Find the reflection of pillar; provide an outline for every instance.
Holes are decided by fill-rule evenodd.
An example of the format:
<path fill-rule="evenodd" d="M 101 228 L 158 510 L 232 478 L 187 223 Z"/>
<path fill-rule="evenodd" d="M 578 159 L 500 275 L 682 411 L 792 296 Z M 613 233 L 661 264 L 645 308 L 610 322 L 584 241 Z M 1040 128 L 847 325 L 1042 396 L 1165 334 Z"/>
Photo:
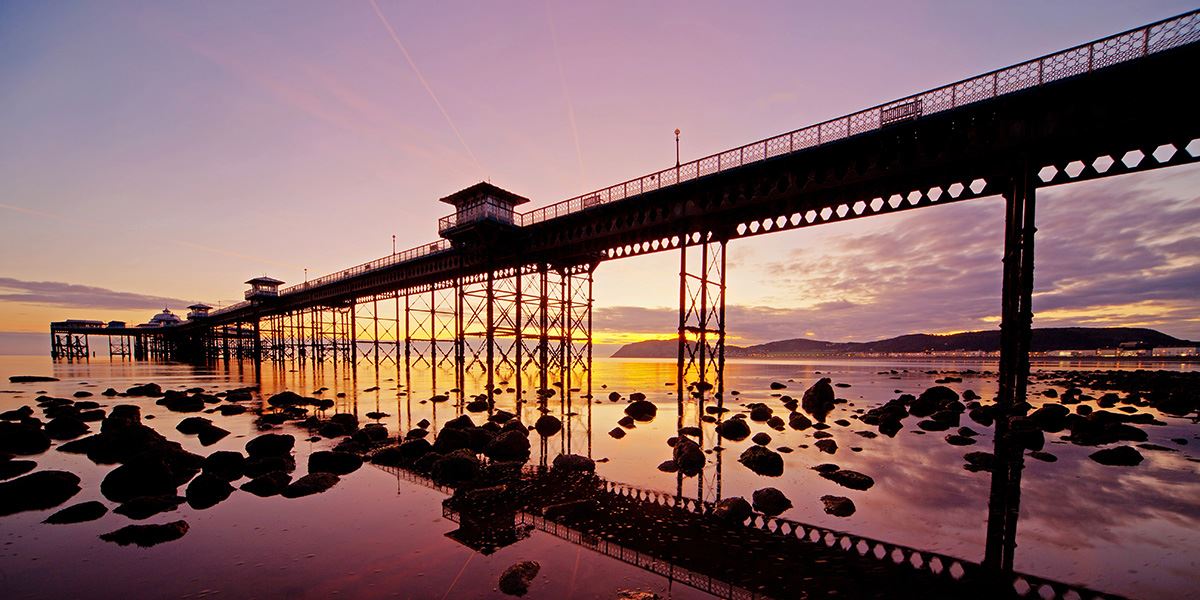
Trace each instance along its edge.
<path fill-rule="evenodd" d="M 1004 195 L 1006 207 L 1003 270 L 999 391 L 995 407 L 994 460 L 991 483 L 984 565 L 1005 572 L 1012 572 L 1019 509 L 1020 485 L 1023 462 L 1022 447 L 1012 439 L 1009 430 L 1009 419 L 1013 406 L 1025 400 L 1028 376 L 1032 317 L 1031 298 L 1032 294 L 1035 222 L 1035 190 L 1029 167 L 1023 164 Z"/>
<path fill-rule="evenodd" d="M 683 235 L 680 251 L 680 270 L 677 371 L 678 426 L 683 427 L 684 402 L 690 390 L 696 399 L 697 425 L 703 415 L 705 399 L 713 395 L 721 407 L 723 403 L 723 380 L 725 335 L 726 241 L 717 239 L 712 231 Z M 699 252 L 698 265 L 688 260 L 689 250 Z M 688 373 L 695 371 L 696 381 L 688 382 Z"/>

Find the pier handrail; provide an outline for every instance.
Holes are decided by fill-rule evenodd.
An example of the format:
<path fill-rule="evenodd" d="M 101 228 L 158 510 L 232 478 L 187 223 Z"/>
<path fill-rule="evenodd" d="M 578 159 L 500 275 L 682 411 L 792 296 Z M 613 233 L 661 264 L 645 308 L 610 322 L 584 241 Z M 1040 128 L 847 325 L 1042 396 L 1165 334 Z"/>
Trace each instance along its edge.
<path fill-rule="evenodd" d="M 718 153 L 520 214 L 519 223 L 524 227 L 607 203 L 628 198 L 748 164 L 837 141 L 857 134 L 880 129 L 894 123 L 913 119 L 1093 71 L 1158 52 L 1192 43 L 1200 39 L 1200 10 L 1196 10 L 1017 64 L 882 104 L 860 111 Z"/>
<path fill-rule="evenodd" d="M 525 227 L 735 168 L 827 144 L 903 122 L 1105 68 L 1200 40 L 1200 9 L 1185 13 L 1067 49 L 878 105 L 870 108 L 728 150 L 526 212 L 513 214 L 513 224 Z M 439 240 L 279 290 L 281 297 L 451 249 L 449 241 Z M 212 312 L 217 315 L 244 308 L 250 302 L 243 302 Z M 450 216 L 439 221 L 439 229 L 444 230 L 455 222 Z"/>

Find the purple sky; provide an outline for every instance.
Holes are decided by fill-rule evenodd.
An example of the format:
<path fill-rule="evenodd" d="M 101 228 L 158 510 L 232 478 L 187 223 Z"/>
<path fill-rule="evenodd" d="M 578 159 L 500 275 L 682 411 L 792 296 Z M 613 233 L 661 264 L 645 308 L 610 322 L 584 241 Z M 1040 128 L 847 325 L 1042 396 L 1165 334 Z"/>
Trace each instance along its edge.
<path fill-rule="evenodd" d="M 405 4 L 360 2 L 130 3 L 0 3 L 0 332 L 45 332 L 47 320 L 71 317 L 145 320 L 159 305 L 238 300 L 246 278 L 265 273 L 293 283 L 390 253 L 393 234 L 400 250 L 436 239 L 436 219 L 448 211 L 436 199 L 483 178 L 545 204 L 667 166 L 674 160 L 672 129 L 682 128 L 684 161 L 1192 9 L 1185 2 L 705 3 L 538 2 Z M 915 331 L 950 331 L 994 327 L 999 305 L 1000 205 L 989 198 L 941 209 L 870 219 L 738 242 L 730 247 L 730 327 L 739 344 L 804 335 L 835 340 L 875 338 Z M 1200 170 L 1190 167 L 1055 189 L 1041 195 L 1035 324 L 1148 324 L 1180 337 L 1200 338 L 1197 195 Z M 671 330 L 677 258 L 661 255 L 604 264 L 596 276 L 597 326 L 610 340 Z"/>

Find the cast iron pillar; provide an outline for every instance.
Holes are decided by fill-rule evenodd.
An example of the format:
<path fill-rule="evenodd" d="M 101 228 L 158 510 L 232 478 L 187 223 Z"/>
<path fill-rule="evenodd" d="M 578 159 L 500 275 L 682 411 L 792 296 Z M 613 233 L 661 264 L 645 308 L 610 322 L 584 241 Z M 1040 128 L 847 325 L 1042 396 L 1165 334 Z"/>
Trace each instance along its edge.
<path fill-rule="evenodd" d="M 680 245 L 680 272 L 677 371 L 678 426 L 683 426 L 685 400 L 690 396 L 697 400 L 697 426 L 703 414 L 704 402 L 711 395 L 719 407 L 723 406 L 723 381 L 725 334 L 725 291 L 726 241 L 717 239 L 712 232 L 686 234 Z M 699 253 L 699 260 L 689 262 L 688 252 Z"/>
<path fill-rule="evenodd" d="M 995 407 L 994 466 L 992 474 L 984 565 L 1004 573 L 1012 573 L 1016 541 L 1016 527 L 1019 514 L 1020 486 L 1023 463 L 1022 447 L 1010 433 L 1010 419 L 1015 405 L 1025 401 L 1030 366 L 1029 355 L 1033 314 L 1031 304 L 1033 285 L 1035 217 L 1035 189 L 1033 175 L 1028 165 L 1022 165 L 1004 193 L 1006 207 L 1003 267 L 999 393 Z"/>

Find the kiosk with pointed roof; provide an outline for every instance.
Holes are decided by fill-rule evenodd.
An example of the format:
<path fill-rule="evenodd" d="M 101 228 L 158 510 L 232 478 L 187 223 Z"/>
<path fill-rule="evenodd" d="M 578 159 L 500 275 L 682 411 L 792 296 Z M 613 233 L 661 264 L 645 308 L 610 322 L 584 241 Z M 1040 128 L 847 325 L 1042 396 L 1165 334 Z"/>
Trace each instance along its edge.
<path fill-rule="evenodd" d="M 481 182 L 439 200 L 455 207 L 455 213 L 439 220 L 439 234 L 455 243 L 469 236 L 490 237 L 501 231 L 511 230 L 519 226 L 515 219 L 515 207 L 531 200 L 486 182 Z"/>
<path fill-rule="evenodd" d="M 252 287 L 245 291 L 245 299 L 249 300 L 277 298 L 279 294 L 278 287 L 284 282 L 270 277 L 262 276 L 244 282 Z"/>
<path fill-rule="evenodd" d="M 209 316 L 209 312 L 213 307 L 210 306 L 203 303 L 197 303 L 187 307 L 189 311 L 186 316 L 187 320 L 203 319 Z"/>

